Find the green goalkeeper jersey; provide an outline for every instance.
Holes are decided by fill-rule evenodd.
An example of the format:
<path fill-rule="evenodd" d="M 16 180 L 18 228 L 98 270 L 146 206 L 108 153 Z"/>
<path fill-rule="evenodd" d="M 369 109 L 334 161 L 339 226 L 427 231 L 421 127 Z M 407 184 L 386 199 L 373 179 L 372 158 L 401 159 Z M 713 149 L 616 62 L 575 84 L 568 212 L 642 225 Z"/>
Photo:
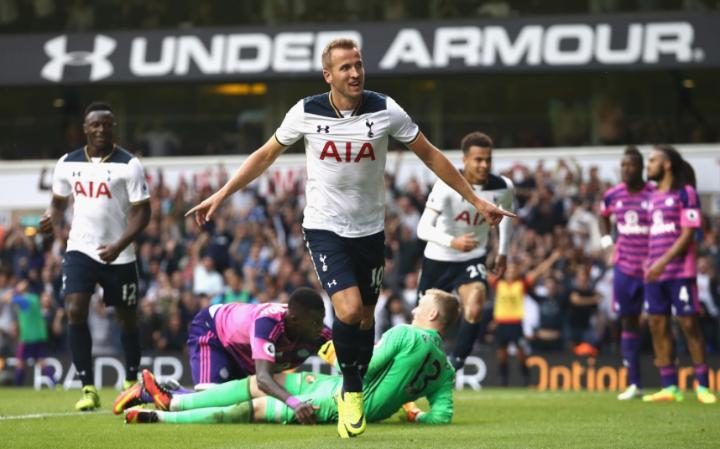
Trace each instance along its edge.
<path fill-rule="evenodd" d="M 364 382 L 364 395 L 366 419 L 371 422 L 379 421 L 389 418 L 405 403 L 426 397 L 430 404 L 431 410 L 418 416 L 417 422 L 433 424 L 445 424 L 451 421 L 453 414 L 453 392 L 455 371 L 447 361 L 441 337 L 438 332 L 409 325 L 398 325 L 385 332 L 375 348 Z"/>

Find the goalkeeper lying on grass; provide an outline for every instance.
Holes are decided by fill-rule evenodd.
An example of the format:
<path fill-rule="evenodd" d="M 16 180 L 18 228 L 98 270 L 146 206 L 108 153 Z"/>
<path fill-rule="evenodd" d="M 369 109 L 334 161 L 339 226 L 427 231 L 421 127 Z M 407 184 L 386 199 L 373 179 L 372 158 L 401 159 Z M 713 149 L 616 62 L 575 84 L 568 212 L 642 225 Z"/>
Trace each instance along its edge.
<path fill-rule="evenodd" d="M 457 298 L 436 288 L 426 292 L 413 312 L 413 324 L 396 326 L 385 333 L 376 347 L 364 381 L 364 408 L 367 421 L 379 421 L 389 418 L 405 404 L 423 397 L 428 399 L 431 409 L 425 413 L 412 406 L 404 406 L 408 421 L 432 424 L 448 424 L 453 416 L 453 392 L 455 372 L 446 360 L 441 335 L 458 318 L 459 308 Z M 202 392 L 175 396 L 157 383 L 152 373 L 146 370 L 142 376 L 144 389 L 152 397 L 158 410 L 132 408 L 125 411 L 125 423 L 238 423 L 261 422 L 297 423 L 293 408 L 259 390 L 254 376 L 240 380 L 231 381 Z M 326 423 L 338 421 L 338 411 L 334 397 L 340 390 L 343 377 L 301 372 L 276 374 L 274 379 L 291 393 L 295 401 L 311 403 L 316 410 L 316 422 Z"/>

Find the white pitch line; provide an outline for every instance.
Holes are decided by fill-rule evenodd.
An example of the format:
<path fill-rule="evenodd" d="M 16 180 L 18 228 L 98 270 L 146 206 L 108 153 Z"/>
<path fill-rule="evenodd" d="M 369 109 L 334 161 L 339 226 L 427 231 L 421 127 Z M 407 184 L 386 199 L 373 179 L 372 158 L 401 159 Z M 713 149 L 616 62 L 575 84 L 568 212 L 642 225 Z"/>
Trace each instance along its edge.
<path fill-rule="evenodd" d="M 94 411 L 92 412 L 69 412 L 47 413 L 42 413 L 22 415 L 6 416 L 0 416 L 0 421 L 13 420 L 36 419 L 41 419 L 57 417 L 72 416 L 85 416 L 102 415 L 109 414 L 109 411 Z"/>

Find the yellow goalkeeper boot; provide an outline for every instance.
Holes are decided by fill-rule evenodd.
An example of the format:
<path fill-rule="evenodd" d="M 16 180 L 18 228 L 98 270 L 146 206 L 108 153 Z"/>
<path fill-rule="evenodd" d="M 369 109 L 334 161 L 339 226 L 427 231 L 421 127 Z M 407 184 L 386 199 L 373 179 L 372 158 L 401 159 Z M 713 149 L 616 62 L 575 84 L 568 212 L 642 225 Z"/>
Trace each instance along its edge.
<path fill-rule="evenodd" d="M 75 409 L 79 411 L 92 411 L 100 407 L 100 401 L 98 393 L 96 387 L 89 385 L 82 388 L 83 397 L 75 404 Z"/>

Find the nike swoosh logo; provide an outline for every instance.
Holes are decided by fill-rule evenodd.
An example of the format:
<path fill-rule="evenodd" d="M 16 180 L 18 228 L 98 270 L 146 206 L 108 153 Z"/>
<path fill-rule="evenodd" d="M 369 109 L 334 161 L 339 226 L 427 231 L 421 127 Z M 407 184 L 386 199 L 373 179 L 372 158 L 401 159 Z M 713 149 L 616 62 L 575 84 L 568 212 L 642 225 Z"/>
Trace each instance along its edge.
<path fill-rule="evenodd" d="M 364 417 L 364 412 L 356 423 L 350 423 L 350 427 L 357 430 L 361 428 L 363 423 Z"/>

